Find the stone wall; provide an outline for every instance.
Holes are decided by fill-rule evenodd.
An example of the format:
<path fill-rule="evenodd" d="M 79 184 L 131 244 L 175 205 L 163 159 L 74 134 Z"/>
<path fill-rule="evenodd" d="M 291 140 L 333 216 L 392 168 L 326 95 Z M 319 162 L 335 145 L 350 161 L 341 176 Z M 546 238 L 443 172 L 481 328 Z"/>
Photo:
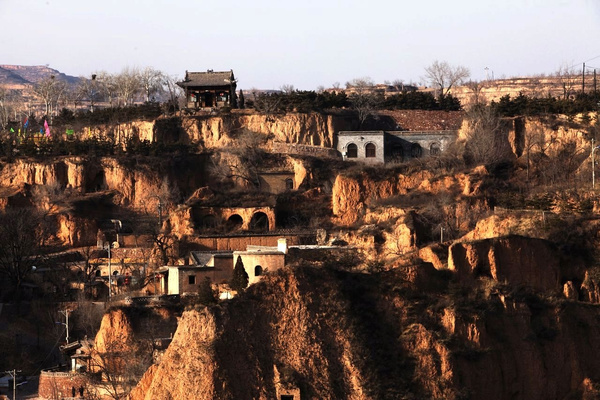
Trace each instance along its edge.
<path fill-rule="evenodd" d="M 317 146 L 299 144 L 293 143 L 273 142 L 271 145 L 271 150 L 273 153 L 290 154 L 312 156 L 323 158 L 339 158 L 339 153 L 334 149 Z"/>
<path fill-rule="evenodd" d="M 289 234 L 272 234 L 270 235 L 234 236 L 189 237 L 189 241 L 195 244 L 201 251 L 220 250 L 225 250 L 244 251 L 249 245 L 260 246 L 277 246 L 278 238 L 286 238 L 288 245 L 294 245 L 303 244 L 303 239 L 306 240 L 304 236 Z"/>
<path fill-rule="evenodd" d="M 344 132 L 338 132 L 338 138 L 337 149 L 342 155 L 345 160 L 355 161 L 359 161 L 372 164 L 384 162 L 384 131 L 346 131 Z M 366 147 L 370 144 L 375 145 L 375 157 L 366 157 Z M 347 147 L 352 144 L 357 146 L 357 158 L 351 158 Z"/>

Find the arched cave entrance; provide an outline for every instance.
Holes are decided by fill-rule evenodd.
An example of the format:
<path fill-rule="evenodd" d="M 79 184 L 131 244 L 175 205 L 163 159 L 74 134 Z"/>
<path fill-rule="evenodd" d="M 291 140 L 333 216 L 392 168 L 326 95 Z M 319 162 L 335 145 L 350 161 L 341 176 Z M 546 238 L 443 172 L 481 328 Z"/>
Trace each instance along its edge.
<path fill-rule="evenodd" d="M 413 143 L 411 147 L 411 157 L 414 158 L 420 158 L 422 155 L 422 147 L 417 143 Z"/>
<path fill-rule="evenodd" d="M 228 218 L 226 226 L 228 231 L 235 231 L 240 230 L 243 225 L 243 219 L 240 215 L 236 214 L 233 214 Z"/>
<path fill-rule="evenodd" d="M 264 232 L 269 230 L 269 220 L 267 215 L 263 212 L 258 212 L 254 213 L 250 222 L 250 229 L 254 231 Z"/>
<path fill-rule="evenodd" d="M 211 214 L 205 214 L 207 215 L 202 215 L 194 218 L 194 222 L 197 228 L 204 230 L 209 229 L 214 229 L 218 227 L 219 223 L 219 221 L 217 217 Z"/>
<path fill-rule="evenodd" d="M 261 276 L 263 274 L 263 270 L 262 266 L 258 265 L 256 267 L 255 265 L 254 274 L 256 276 Z"/>

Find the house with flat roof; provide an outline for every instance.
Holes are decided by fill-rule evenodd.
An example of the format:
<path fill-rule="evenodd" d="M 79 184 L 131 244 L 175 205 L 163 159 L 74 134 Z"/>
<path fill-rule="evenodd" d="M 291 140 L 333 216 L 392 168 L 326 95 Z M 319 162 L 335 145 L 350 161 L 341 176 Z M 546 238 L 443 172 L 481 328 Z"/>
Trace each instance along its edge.
<path fill-rule="evenodd" d="M 409 159 L 437 155 L 446 150 L 457 138 L 459 132 L 450 130 L 436 131 L 380 131 L 340 131 L 337 135 L 337 149 L 341 154 L 344 160 L 361 162 L 369 164 L 379 164 L 389 162 L 401 162 Z"/>

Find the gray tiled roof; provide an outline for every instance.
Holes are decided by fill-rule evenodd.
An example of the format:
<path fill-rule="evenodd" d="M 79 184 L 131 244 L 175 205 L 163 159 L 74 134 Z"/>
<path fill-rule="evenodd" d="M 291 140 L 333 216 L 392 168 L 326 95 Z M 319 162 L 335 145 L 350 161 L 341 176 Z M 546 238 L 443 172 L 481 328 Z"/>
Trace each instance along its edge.
<path fill-rule="evenodd" d="M 186 78 L 183 82 L 178 82 L 178 85 L 182 87 L 197 86 L 226 86 L 230 84 L 233 79 L 234 81 L 234 76 L 232 71 L 219 71 L 215 72 L 211 71 L 205 72 L 186 72 Z"/>

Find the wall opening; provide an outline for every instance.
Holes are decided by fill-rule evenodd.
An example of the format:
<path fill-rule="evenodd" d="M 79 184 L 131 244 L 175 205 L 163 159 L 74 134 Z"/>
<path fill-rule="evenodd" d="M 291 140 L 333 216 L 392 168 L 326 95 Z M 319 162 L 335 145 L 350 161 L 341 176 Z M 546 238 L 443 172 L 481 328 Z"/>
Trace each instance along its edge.
<path fill-rule="evenodd" d="M 441 154 L 441 147 L 439 143 L 432 143 L 430 146 L 430 155 L 435 156 Z"/>
<path fill-rule="evenodd" d="M 293 179 L 289 178 L 288 178 L 286 179 L 285 180 L 285 184 L 286 190 L 293 190 L 294 188 L 294 184 Z"/>
<path fill-rule="evenodd" d="M 256 267 L 255 265 L 254 274 L 256 276 L 261 276 L 263 274 L 263 270 L 262 266 L 258 265 Z"/>
<path fill-rule="evenodd" d="M 417 143 L 413 143 L 411 147 L 411 157 L 414 158 L 420 158 L 422 155 L 422 147 Z"/>
<path fill-rule="evenodd" d="M 250 229 L 254 231 L 268 231 L 269 229 L 269 221 L 267 215 L 263 212 L 256 212 L 252 217 L 251 221 L 250 222 Z"/>
<path fill-rule="evenodd" d="M 368 143 L 365 147 L 365 154 L 366 158 L 375 158 L 376 156 L 376 148 L 375 144 L 371 143 Z"/>
<path fill-rule="evenodd" d="M 191 275 L 189 276 L 188 277 L 188 284 L 192 285 L 196 284 L 196 277 L 195 275 Z"/>
<path fill-rule="evenodd" d="M 237 214 L 233 214 L 228 218 L 227 223 L 227 228 L 229 231 L 233 231 L 240 230 L 243 224 L 243 220 L 241 216 Z"/>
<path fill-rule="evenodd" d="M 347 158 L 357 158 L 358 156 L 358 148 L 356 144 L 352 143 L 351 143 L 349 144 L 348 144 L 346 152 Z"/>

